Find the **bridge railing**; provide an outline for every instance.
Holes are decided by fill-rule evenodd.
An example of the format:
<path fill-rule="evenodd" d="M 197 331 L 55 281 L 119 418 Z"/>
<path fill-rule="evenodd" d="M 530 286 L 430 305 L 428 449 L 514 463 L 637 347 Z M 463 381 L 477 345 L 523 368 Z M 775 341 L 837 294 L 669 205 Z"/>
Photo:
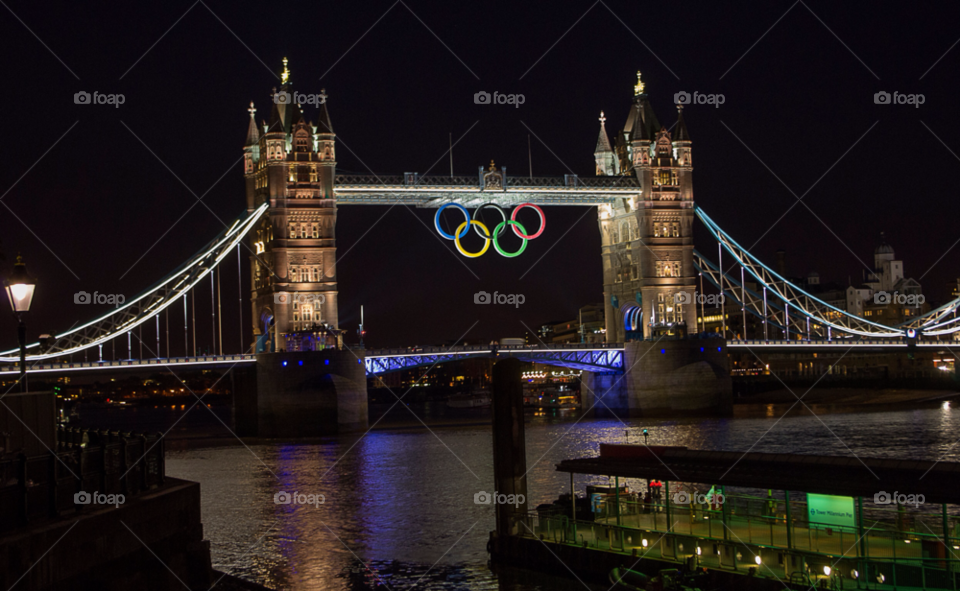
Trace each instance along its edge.
<path fill-rule="evenodd" d="M 830 340 L 824 339 L 793 339 L 789 340 L 781 339 L 769 339 L 727 340 L 727 346 L 742 346 L 746 347 L 755 346 L 761 347 L 766 346 L 828 347 L 834 347 L 841 348 L 854 346 L 859 347 L 869 347 L 873 346 L 892 347 L 898 346 L 905 347 L 911 343 L 907 340 L 902 338 L 876 339 L 836 338 Z M 956 346 L 957 342 L 953 341 L 930 339 L 917 339 L 916 344 L 923 347 Z"/>
<path fill-rule="evenodd" d="M 403 175 L 336 175 L 335 186 L 339 188 L 398 187 L 421 188 L 439 187 L 480 188 L 480 176 L 447 176 L 435 175 L 421 176 L 416 173 L 408 173 Z M 508 176 L 506 176 L 506 188 L 563 188 L 608 189 L 612 188 L 639 189 L 639 182 L 633 177 L 581 177 L 577 175 L 567 175 L 556 177 Z"/>
<path fill-rule="evenodd" d="M 121 503 L 162 485 L 165 480 L 164 445 L 161 433 L 148 434 L 60 427 L 58 431 L 56 450 L 46 455 L 33 457 L 10 453 L 0 456 L 0 531 L 7 531 L 35 521 L 83 512 L 88 508 L 104 509 L 101 500 L 108 495 L 115 495 L 112 501 Z"/>
<path fill-rule="evenodd" d="M 490 344 L 486 345 L 469 345 L 450 348 L 444 347 L 414 347 L 383 349 L 371 349 L 366 351 L 366 357 L 374 357 L 400 355 L 425 355 L 450 354 L 492 351 L 525 351 L 536 350 L 540 351 L 557 350 L 570 350 L 623 349 L 623 343 L 585 343 L 545 344 L 535 343 L 537 344 L 509 345 Z"/>

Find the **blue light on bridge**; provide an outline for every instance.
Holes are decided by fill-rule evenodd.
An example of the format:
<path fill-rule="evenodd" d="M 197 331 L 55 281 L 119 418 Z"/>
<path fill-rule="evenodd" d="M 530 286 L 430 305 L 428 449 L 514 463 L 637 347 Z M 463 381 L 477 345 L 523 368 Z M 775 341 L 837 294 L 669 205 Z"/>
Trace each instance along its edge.
<path fill-rule="evenodd" d="M 282 360 L 282 366 L 285 367 L 289 364 L 288 363 L 285 359 L 283 362 Z"/>
<path fill-rule="evenodd" d="M 624 367 L 622 346 L 599 345 L 592 347 L 581 345 L 558 345 L 553 347 L 541 346 L 487 349 L 479 346 L 459 347 L 454 349 L 432 348 L 426 351 L 407 352 L 395 350 L 387 351 L 369 351 L 365 363 L 368 376 L 432 365 L 450 361 L 473 358 L 510 356 L 528 362 L 563 367 L 585 371 L 622 373 Z"/>
<path fill-rule="evenodd" d="M 325 359 L 324 362 L 325 365 L 329 365 L 330 362 L 329 359 Z"/>
<path fill-rule="evenodd" d="M 665 354 L 666 352 L 666 350 L 665 349 L 661 349 L 661 354 Z"/>
<path fill-rule="evenodd" d="M 303 366 L 303 361 L 301 360 L 299 360 L 298 363 L 299 366 Z"/>

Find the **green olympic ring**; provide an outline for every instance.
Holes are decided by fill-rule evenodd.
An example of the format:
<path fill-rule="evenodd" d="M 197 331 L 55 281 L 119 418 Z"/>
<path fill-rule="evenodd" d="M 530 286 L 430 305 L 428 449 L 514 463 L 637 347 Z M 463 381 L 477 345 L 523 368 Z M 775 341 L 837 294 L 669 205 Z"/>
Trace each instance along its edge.
<path fill-rule="evenodd" d="M 527 246 L 528 238 L 522 238 L 522 243 L 519 249 L 513 253 L 509 253 L 502 249 L 498 242 L 498 238 L 501 232 L 501 227 L 508 225 L 513 225 L 519 228 L 520 233 L 524 235 L 527 233 L 524 227 L 520 222 L 513 220 L 505 220 L 496 226 L 493 232 L 493 238 L 492 238 L 495 249 L 501 255 L 508 258 L 512 258 L 521 255 Z"/>

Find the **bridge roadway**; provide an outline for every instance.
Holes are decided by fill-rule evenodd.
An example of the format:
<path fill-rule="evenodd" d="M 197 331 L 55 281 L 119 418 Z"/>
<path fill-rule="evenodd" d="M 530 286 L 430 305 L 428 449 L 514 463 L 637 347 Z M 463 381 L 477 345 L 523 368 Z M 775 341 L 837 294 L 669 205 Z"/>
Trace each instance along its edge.
<path fill-rule="evenodd" d="M 451 348 L 435 347 L 416 347 L 401 349 L 368 350 L 366 354 L 366 365 L 367 375 L 374 375 L 462 359 L 492 357 L 502 358 L 511 357 L 525 361 L 595 372 L 624 373 L 623 343 L 591 343 L 586 344 L 520 345 L 474 345 Z"/>
<path fill-rule="evenodd" d="M 365 351 L 366 373 L 370 376 L 462 359 L 490 357 L 515 357 L 526 361 L 596 372 L 610 372 L 623 373 L 623 344 L 559 344 L 550 346 L 537 345 L 527 346 L 474 345 L 449 348 L 439 347 L 414 347 Z M 229 368 L 235 365 L 255 363 L 255 354 L 217 355 L 190 357 L 48 363 L 28 364 L 27 374 L 51 374 L 84 371 L 140 371 L 152 369 L 196 368 L 200 369 Z M 0 376 L 10 376 L 18 374 L 18 367 L 14 364 L 0 365 Z"/>
<path fill-rule="evenodd" d="M 366 375 L 370 376 L 470 358 L 498 358 L 514 357 L 524 361 L 594 372 L 624 373 L 623 343 L 595 343 L 590 344 L 515 345 L 472 345 L 449 348 L 441 347 L 413 347 L 371 350 L 365 350 Z M 257 360 L 255 354 L 237 354 L 233 355 L 211 355 L 191 357 L 49 363 L 36 363 L 28 366 L 28 374 L 50 374 L 86 371 L 142 371 L 146 369 L 181 368 L 213 369 L 253 363 Z M 835 339 L 830 341 L 736 340 L 727 341 L 727 349 L 779 349 L 824 351 L 829 350 L 845 350 L 849 348 L 883 350 L 908 348 L 906 341 Z M 945 349 L 960 348 L 960 341 L 922 341 L 915 344 L 918 349 Z M 0 376 L 15 376 L 19 371 L 16 364 L 5 364 L 0 367 Z"/>

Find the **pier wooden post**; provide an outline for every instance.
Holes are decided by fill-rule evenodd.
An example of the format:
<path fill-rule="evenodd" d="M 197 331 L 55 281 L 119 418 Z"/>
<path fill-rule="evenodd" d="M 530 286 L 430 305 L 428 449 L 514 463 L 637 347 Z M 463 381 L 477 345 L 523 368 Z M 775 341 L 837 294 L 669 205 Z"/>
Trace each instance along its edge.
<path fill-rule="evenodd" d="M 494 477 L 495 495 L 515 495 L 514 499 L 523 498 L 523 503 L 507 504 L 496 503 L 496 515 L 497 533 L 501 536 L 527 534 L 517 518 L 525 516 L 527 511 L 526 496 L 527 492 L 523 398 L 521 375 L 521 362 L 516 359 L 507 359 L 494 364 L 492 387 Z"/>

